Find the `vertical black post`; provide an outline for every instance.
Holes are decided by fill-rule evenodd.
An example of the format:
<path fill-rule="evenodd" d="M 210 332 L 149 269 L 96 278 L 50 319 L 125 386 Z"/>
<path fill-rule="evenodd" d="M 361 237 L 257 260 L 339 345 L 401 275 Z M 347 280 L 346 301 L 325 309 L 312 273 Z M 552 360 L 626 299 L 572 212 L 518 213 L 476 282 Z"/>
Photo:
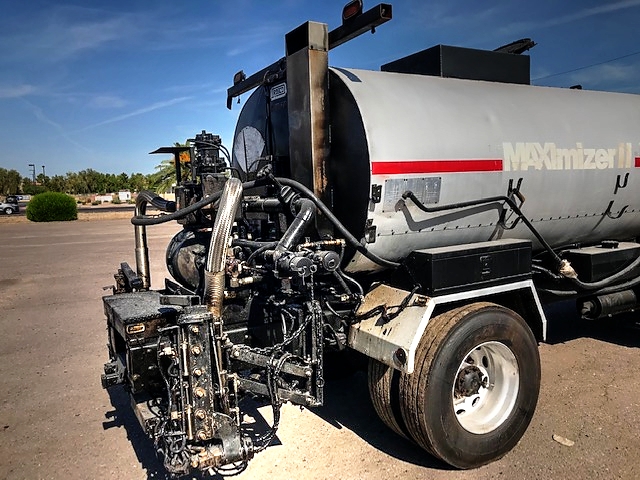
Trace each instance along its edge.
<path fill-rule="evenodd" d="M 286 47 L 290 166 L 292 177 L 310 188 L 326 205 L 331 206 L 329 195 L 326 164 L 329 152 L 328 77 L 328 29 L 325 23 L 307 22 L 287 34 L 285 38 Z M 323 236 L 332 234 L 327 221 L 318 215 L 316 223 Z"/>
<path fill-rule="evenodd" d="M 180 186 L 182 179 L 181 168 L 181 164 L 180 157 L 181 151 L 177 150 L 174 153 L 174 160 L 176 175 L 176 186 Z"/>

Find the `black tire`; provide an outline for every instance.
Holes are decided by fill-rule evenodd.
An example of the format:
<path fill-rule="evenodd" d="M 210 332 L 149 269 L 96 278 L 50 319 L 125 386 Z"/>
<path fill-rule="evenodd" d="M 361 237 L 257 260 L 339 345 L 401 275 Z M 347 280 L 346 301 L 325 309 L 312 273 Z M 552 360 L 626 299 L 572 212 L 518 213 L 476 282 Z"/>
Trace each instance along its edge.
<path fill-rule="evenodd" d="M 370 358 L 368 368 L 368 384 L 370 397 L 375 410 L 379 417 L 391 430 L 405 438 L 410 439 L 410 435 L 407 430 L 401 415 L 399 396 L 399 384 L 400 372 L 379 361 Z"/>
<path fill-rule="evenodd" d="M 9 207 L 8 207 L 4 209 L 5 214 L 10 215 L 14 213 L 13 209 Z"/>
<path fill-rule="evenodd" d="M 492 303 L 476 303 L 444 313 L 431 319 L 417 350 L 413 375 L 402 374 L 399 387 L 401 412 L 408 431 L 416 442 L 426 450 L 452 466 L 463 469 L 475 468 L 501 458 L 516 445 L 528 427 L 536 407 L 540 384 L 540 366 L 537 342 L 526 322 L 515 312 Z M 465 402 L 462 407 L 454 406 L 454 402 Z"/>

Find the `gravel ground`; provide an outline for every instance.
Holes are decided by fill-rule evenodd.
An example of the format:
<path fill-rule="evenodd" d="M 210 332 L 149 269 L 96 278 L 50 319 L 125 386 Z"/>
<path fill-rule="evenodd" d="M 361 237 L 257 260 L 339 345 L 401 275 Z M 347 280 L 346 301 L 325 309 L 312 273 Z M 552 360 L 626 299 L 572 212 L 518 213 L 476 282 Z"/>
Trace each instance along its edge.
<path fill-rule="evenodd" d="M 38 224 L 0 220 L 0 441 L 0 479 L 42 479 L 165 478 L 161 467 L 129 408 L 127 398 L 120 389 L 101 390 L 99 378 L 103 363 L 107 360 L 105 323 L 101 305 L 102 287 L 113 283 L 112 274 L 122 260 L 134 264 L 132 227 L 126 218 L 79 222 Z M 549 306 L 549 343 L 541 345 L 542 383 L 539 406 L 528 431 L 515 449 L 497 462 L 473 471 L 454 471 L 387 430 L 375 415 L 368 397 L 365 374 L 327 382 L 325 407 L 311 410 L 285 405 L 275 445 L 258 455 L 236 479 L 374 479 L 395 478 L 464 479 L 640 479 L 638 451 L 640 412 L 639 354 L 640 332 L 632 317 L 622 321 L 585 324 L 576 319 L 571 304 Z M 166 272 L 163 264 L 164 248 L 179 226 L 167 225 L 148 229 L 152 253 L 152 280 L 158 289 Z M 247 410 L 261 429 L 270 421 L 270 408 L 248 403 Z M 555 434 L 575 442 L 570 448 L 553 440 Z"/>

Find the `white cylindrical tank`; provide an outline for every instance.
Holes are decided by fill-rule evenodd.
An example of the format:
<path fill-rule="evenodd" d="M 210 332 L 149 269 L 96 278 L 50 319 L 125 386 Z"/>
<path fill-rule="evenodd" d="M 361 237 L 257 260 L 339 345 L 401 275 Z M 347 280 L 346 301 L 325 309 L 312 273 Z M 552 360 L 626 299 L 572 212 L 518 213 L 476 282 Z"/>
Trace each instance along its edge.
<path fill-rule="evenodd" d="M 352 96 L 362 122 L 368 152 L 370 192 L 380 189 L 380 201 L 367 204 L 368 228 L 375 226 L 375 241 L 367 247 L 382 258 L 398 260 L 419 248 L 483 241 L 499 238 L 533 238 L 522 222 L 513 231 L 498 227 L 500 209 L 497 204 L 430 214 L 421 211 L 409 200 L 401 201 L 402 192 L 412 190 L 428 207 L 508 194 L 509 182 L 514 187 L 520 182 L 520 192 L 527 198 L 521 209 L 549 244 L 557 246 L 578 242 L 592 244 L 605 239 L 625 239 L 640 235 L 640 96 L 636 95 L 562 89 L 370 71 L 334 69 L 335 75 Z M 353 178 L 355 168 L 349 168 L 349 158 L 337 159 L 332 151 L 331 162 L 345 162 L 340 169 L 348 178 Z M 370 262 L 358 256 L 351 261 L 350 270 L 365 269 Z M 332 139 L 338 133 L 332 127 Z"/>
<path fill-rule="evenodd" d="M 505 229 L 499 224 L 503 203 L 496 203 L 430 214 L 419 210 L 410 200 L 402 201 L 401 194 L 410 189 L 429 207 L 504 195 L 518 185 L 526 200 L 520 209 L 551 246 L 558 247 L 575 243 L 594 244 L 606 239 L 624 240 L 640 235 L 640 95 L 551 88 L 372 71 L 332 68 L 330 72 L 329 106 L 331 149 L 326 165 L 333 212 L 357 238 L 367 238 L 367 248 L 380 257 L 398 262 L 415 249 L 507 238 L 535 238 L 521 221 L 514 229 Z M 264 110 L 251 98 L 241 115 L 236 132 L 236 143 L 250 128 L 264 131 Z M 283 130 L 283 114 L 270 125 L 272 148 L 286 150 L 286 136 L 273 134 Z M 356 253 L 346 270 L 361 271 L 376 268 L 370 261 Z M 286 97 L 270 102 L 271 111 L 286 111 Z M 251 96 L 265 99 L 265 90 L 260 89 Z M 516 219 L 507 213 L 507 227 Z"/>

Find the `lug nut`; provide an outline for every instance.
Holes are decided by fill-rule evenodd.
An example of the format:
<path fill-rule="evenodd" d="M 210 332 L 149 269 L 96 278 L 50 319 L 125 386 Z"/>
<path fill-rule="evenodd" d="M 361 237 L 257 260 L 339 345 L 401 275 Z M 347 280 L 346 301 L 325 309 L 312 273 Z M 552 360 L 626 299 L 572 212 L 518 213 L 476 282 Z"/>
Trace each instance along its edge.
<path fill-rule="evenodd" d="M 206 394 L 205 390 L 200 387 L 197 387 L 194 391 L 195 396 L 198 398 L 203 398 Z"/>
<path fill-rule="evenodd" d="M 197 377 L 199 377 L 203 374 L 202 369 L 198 368 L 197 368 L 193 370 L 193 375 Z"/>
<path fill-rule="evenodd" d="M 206 418 L 206 414 L 204 410 L 199 409 L 199 410 L 196 411 L 195 415 L 198 420 L 203 420 Z"/>
<path fill-rule="evenodd" d="M 195 347 L 194 345 L 191 349 L 192 354 L 197 355 L 199 355 L 202 351 L 201 347 L 197 345 Z"/>
<path fill-rule="evenodd" d="M 199 327 L 195 325 L 192 325 L 190 329 L 192 333 L 197 334 L 199 333 Z"/>
<path fill-rule="evenodd" d="M 197 432 L 197 438 L 202 441 L 207 440 L 208 436 L 205 431 L 201 430 Z"/>

